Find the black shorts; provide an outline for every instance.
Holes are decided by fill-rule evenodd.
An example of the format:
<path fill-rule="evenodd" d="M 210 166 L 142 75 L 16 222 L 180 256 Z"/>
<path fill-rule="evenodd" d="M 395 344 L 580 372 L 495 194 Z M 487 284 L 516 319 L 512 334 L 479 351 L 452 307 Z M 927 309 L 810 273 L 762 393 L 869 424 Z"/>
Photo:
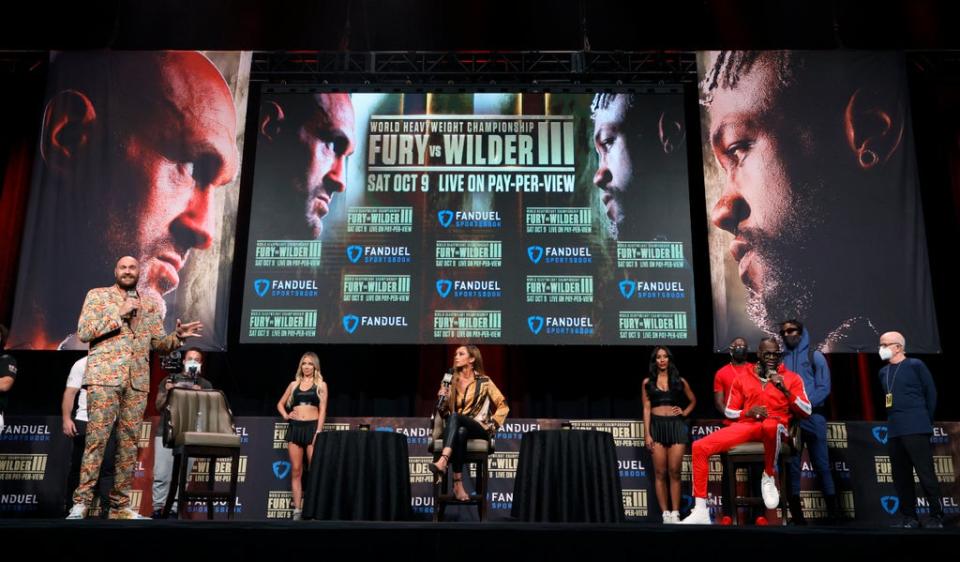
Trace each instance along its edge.
<path fill-rule="evenodd" d="M 668 446 L 679 444 L 685 445 L 689 444 L 689 429 L 687 420 L 682 416 L 663 416 L 651 415 L 649 432 L 653 440 L 661 445 Z"/>
<path fill-rule="evenodd" d="M 304 421 L 298 420 L 289 420 L 285 440 L 289 443 L 293 443 L 302 447 L 305 447 L 312 444 L 315 437 L 317 426 L 317 420 Z"/>

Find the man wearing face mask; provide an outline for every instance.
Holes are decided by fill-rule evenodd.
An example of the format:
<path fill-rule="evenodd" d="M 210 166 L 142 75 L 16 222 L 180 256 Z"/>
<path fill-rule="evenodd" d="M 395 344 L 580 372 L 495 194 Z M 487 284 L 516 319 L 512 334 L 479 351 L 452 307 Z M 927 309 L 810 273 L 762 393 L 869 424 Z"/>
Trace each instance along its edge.
<path fill-rule="evenodd" d="M 746 340 L 740 336 L 730 342 L 729 348 L 730 362 L 716 372 L 714 379 L 714 404 L 718 412 L 725 415 L 726 404 L 733 382 L 738 375 L 745 372 L 749 373 L 755 366 L 747 361 L 749 349 Z M 724 417 L 723 425 L 730 425 L 733 421 Z"/>
<path fill-rule="evenodd" d="M 834 482 L 830 468 L 827 441 L 827 425 L 824 402 L 831 392 L 831 379 L 829 367 L 823 354 L 819 351 L 811 348 L 809 332 L 799 320 L 791 319 L 783 322 L 780 327 L 780 335 L 786 348 L 783 358 L 783 362 L 789 370 L 799 374 L 808 393 L 813 412 L 809 417 L 800 421 L 800 436 L 809 453 L 809 458 L 821 480 L 829 521 L 834 522 L 840 518 L 840 510 Z M 795 525 L 807 525 L 803 514 L 800 493 L 802 471 L 800 455 L 794 455 L 791 462 L 791 494 L 789 501 L 791 516 L 791 523 Z"/>
<path fill-rule="evenodd" d="M 787 428 L 793 415 L 808 417 L 812 410 L 801 378 L 783 366 L 778 342 L 772 338 L 764 338 L 758 347 L 758 362 L 752 371 L 740 375 L 734 380 L 725 408 L 725 415 L 735 422 L 729 426 L 718 430 L 695 442 L 692 449 L 692 481 L 695 504 L 689 516 L 683 520 L 682 524 L 710 524 L 711 520 L 706 502 L 710 456 L 725 452 L 738 445 L 759 440 L 764 444 L 764 471 L 761 481 L 761 492 L 766 508 L 773 509 L 779 505 L 779 494 L 774 476 L 781 439 L 787 435 Z"/>
<path fill-rule="evenodd" d="M 879 371 L 880 383 L 885 395 L 885 404 L 888 420 L 888 445 L 894 486 L 899 500 L 899 509 L 904 518 L 900 526 L 907 528 L 916 528 L 920 526 L 916 511 L 916 492 L 913 477 L 914 469 L 930 506 L 930 518 L 922 525 L 927 528 L 942 528 L 943 511 L 940 495 L 940 489 L 934 468 L 930 440 L 937 397 L 936 390 L 931 373 L 921 360 L 905 357 L 905 338 L 898 332 L 887 332 L 880 337 L 879 356 L 889 364 Z"/>
<path fill-rule="evenodd" d="M 213 386 L 207 379 L 202 376 L 203 353 L 198 348 L 194 347 L 187 350 L 184 356 L 184 373 L 165 377 L 159 382 L 156 403 L 157 411 L 164 412 L 170 391 L 176 388 L 186 388 L 194 390 L 212 390 Z M 157 519 L 161 517 L 163 507 L 167 498 L 172 478 L 173 454 L 171 449 L 164 446 L 162 429 L 157 432 L 154 445 L 155 455 L 154 459 L 152 496 L 153 506 L 152 518 Z M 187 474 L 192 473 L 193 459 L 187 469 Z M 175 503 L 170 515 L 175 517 L 177 508 Z M 160 428 L 164 428 L 165 416 L 161 418 Z"/>

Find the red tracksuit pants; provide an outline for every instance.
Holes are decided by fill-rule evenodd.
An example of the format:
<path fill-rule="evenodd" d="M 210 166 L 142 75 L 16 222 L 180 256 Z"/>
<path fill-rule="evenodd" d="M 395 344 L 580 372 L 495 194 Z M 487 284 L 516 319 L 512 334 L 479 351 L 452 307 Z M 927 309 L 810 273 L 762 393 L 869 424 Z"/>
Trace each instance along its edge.
<path fill-rule="evenodd" d="M 729 450 L 736 446 L 750 442 L 761 441 L 764 446 L 765 473 L 771 476 L 775 474 L 775 468 L 780 446 L 780 435 L 786 435 L 785 426 L 776 418 L 767 418 L 761 422 L 752 420 L 736 422 L 694 442 L 692 449 L 693 495 L 697 498 L 706 498 L 709 472 L 709 457 Z"/>

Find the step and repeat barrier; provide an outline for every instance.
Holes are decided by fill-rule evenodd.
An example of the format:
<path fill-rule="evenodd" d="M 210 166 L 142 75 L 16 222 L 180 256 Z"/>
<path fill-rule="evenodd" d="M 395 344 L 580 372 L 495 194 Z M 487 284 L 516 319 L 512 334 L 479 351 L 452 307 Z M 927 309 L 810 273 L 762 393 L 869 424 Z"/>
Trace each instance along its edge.
<path fill-rule="evenodd" d="M 63 435 L 59 416 L 10 417 L 0 437 L 0 518 L 62 517 L 69 505 L 67 486 L 72 441 Z M 625 514 L 628 521 L 657 521 L 661 518 L 654 489 L 654 475 L 650 453 L 644 447 L 644 423 L 634 420 L 517 419 L 508 421 L 496 436 L 496 453 L 489 458 L 490 478 L 488 498 L 490 520 L 509 520 L 521 439 L 526 432 L 561 428 L 567 422 L 572 429 L 612 432 L 616 445 Z M 887 447 L 887 428 L 883 423 L 859 422 L 830 422 L 828 433 L 831 466 L 844 513 L 862 523 L 885 525 L 895 522 L 900 501 L 895 492 Z M 238 417 L 236 430 L 242 441 L 236 518 L 244 520 L 274 520 L 291 518 L 290 466 L 285 439 L 287 424 L 272 417 Z M 426 465 L 433 460 L 426 448 L 431 435 L 428 418 L 329 418 L 325 431 L 356 430 L 364 426 L 371 430 L 405 434 L 408 443 L 412 518 L 423 520 L 433 517 L 432 475 Z M 931 437 L 936 472 L 942 491 L 945 516 L 960 515 L 960 486 L 957 469 L 960 464 L 960 422 L 938 422 Z M 138 460 L 133 481 L 132 507 L 148 515 L 152 510 L 152 473 L 157 417 L 141 423 Z M 806 518 L 814 520 L 826 517 L 826 506 L 805 451 L 803 459 L 802 499 Z M 720 458 L 712 457 L 710 464 L 708 503 L 714 516 L 723 511 Z M 683 511 L 693 505 L 690 490 L 691 461 L 688 450 L 683 463 Z M 691 425 L 692 439 L 699 439 L 722 427 L 716 420 L 695 420 Z M 206 486 L 209 467 L 206 460 L 197 460 L 190 476 L 190 486 Z M 217 484 L 226 487 L 230 477 L 230 460 L 222 460 L 214 467 Z M 448 519 L 476 520 L 476 509 L 463 507 L 448 510 Z M 207 506 L 192 502 L 185 507 L 192 518 L 206 518 Z M 922 515 L 930 511 L 923 497 L 917 499 L 917 511 Z M 226 515 L 226 502 L 214 502 L 215 511 Z"/>

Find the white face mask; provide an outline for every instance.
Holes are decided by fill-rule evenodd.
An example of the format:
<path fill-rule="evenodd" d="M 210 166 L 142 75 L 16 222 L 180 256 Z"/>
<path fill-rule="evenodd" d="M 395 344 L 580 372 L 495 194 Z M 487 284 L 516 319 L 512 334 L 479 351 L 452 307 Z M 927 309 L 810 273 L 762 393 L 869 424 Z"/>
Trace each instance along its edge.
<path fill-rule="evenodd" d="M 184 362 L 184 368 L 186 373 L 195 373 L 199 374 L 201 370 L 201 363 L 196 361 L 191 360 Z"/>
<path fill-rule="evenodd" d="M 882 360 L 887 361 L 891 359 L 893 355 L 893 351 L 888 347 L 881 347 L 879 350 L 879 355 Z"/>

